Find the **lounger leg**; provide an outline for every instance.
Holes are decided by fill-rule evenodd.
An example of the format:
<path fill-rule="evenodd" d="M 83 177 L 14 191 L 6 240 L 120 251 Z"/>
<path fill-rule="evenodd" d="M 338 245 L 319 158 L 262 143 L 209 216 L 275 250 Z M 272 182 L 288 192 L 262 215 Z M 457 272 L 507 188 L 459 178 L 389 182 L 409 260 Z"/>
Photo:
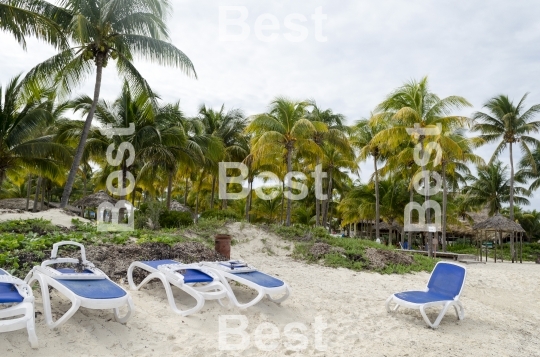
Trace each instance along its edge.
<path fill-rule="evenodd" d="M 129 320 L 132 313 L 134 309 L 134 307 L 131 296 L 128 296 L 127 302 L 128 310 L 128 311 L 125 316 L 121 317 L 119 315 L 119 308 L 114 308 L 114 315 L 117 322 L 124 324 Z"/>
<path fill-rule="evenodd" d="M 436 329 L 439 325 L 442 319 L 446 313 L 452 302 L 448 302 L 446 303 L 445 303 L 442 309 L 434 323 L 431 323 L 425 312 L 425 305 L 420 306 L 420 310 L 421 314 L 425 321 L 431 328 Z"/>
<path fill-rule="evenodd" d="M 387 299 L 385 304 L 387 312 L 389 313 L 394 312 L 398 310 L 399 306 L 397 303 L 392 310 L 390 307 L 390 304 L 393 300 L 393 295 Z"/>
<path fill-rule="evenodd" d="M 81 302 L 79 299 L 70 299 L 72 305 L 70 309 L 59 319 L 55 322 L 53 321 L 51 307 L 49 292 L 49 286 L 47 282 L 45 277 L 39 274 L 35 274 L 29 279 L 28 283 L 30 286 L 37 280 L 40 286 L 42 294 L 42 300 L 44 311 L 45 321 L 49 328 L 53 329 L 61 325 L 74 315 L 77 310 L 79 309 Z"/>
<path fill-rule="evenodd" d="M 28 339 L 30 344 L 32 348 L 38 348 L 38 339 L 35 330 L 35 315 L 33 305 L 33 303 L 30 309 L 29 308 L 27 313 L 28 317 L 27 326 L 27 330 L 29 338 Z"/>
<path fill-rule="evenodd" d="M 285 294 L 280 298 L 276 299 L 274 299 L 269 295 L 268 294 L 266 295 L 269 300 L 277 304 L 279 304 L 284 301 L 289 297 L 290 293 L 290 289 L 287 285 Z"/>
<path fill-rule="evenodd" d="M 464 319 L 464 310 L 463 306 L 460 301 L 456 301 L 453 305 L 457 316 L 459 321 Z"/>

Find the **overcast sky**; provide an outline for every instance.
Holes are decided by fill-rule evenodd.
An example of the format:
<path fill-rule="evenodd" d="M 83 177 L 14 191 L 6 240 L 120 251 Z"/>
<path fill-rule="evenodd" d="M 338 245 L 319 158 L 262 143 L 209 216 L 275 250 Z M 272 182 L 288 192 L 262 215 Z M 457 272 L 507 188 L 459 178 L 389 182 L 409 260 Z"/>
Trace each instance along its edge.
<path fill-rule="evenodd" d="M 227 108 L 242 108 L 249 115 L 265 111 L 272 98 L 283 95 L 296 99 L 315 99 L 320 106 L 346 115 L 349 123 L 364 117 L 392 90 L 408 80 L 429 76 L 432 91 L 440 96 L 461 95 L 475 106 L 460 113 L 467 115 L 481 108 L 483 103 L 492 96 L 503 93 L 518 101 L 524 93 L 530 92 L 527 107 L 540 102 L 539 77 L 540 23 L 537 19 L 540 9 L 540 1 L 531 0 L 499 1 L 432 0 L 326 1 L 321 0 L 261 1 L 172 0 L 173 13 L 168 22 L 173 43 L 188 55 L 195 65 L 199 80 L 186 77 L 179 70 L 137 61 L 138 68 L 165 101 L 180 101 L 185 114 L 194 115 L 201 104 L 217 107 L 224 103 Z M 26 53 L 9 34 L 0 33 L 2 53 L 0 57 L 0 82 L 4 83 L 14 75 L 23 72 L 56 53 L 51 46 L 30 39 Z M 240 35 L 240 26 L 223 26 L 220 34 L 220 10 L 223 6 L 244 8 L 243 13 L 247 13 L 244 28 L 249 25 L 250 35 L 242 41 L 227 42 L 223 35 Z M 105 69 L 102 93 L 103 98 L 112 100 L 119 94 L 120 84 L 113 65 Z M 277 18 L 279 29 L 261 31 L 264 36 L 277 35 L 273 42 L 262 41 L 256 30 L 257 18 L 266 13 L 263 25 L 271 25 L 270 17 Z M 477 152 L 487 159 L 491 156 L 494 146 L 485 146 Z M 91 94 L 94 81 L 90 80 L 76 92 Z M 284 24 L 292 18 L 294 26 L 305 26 L 305 30 L 292 30 Z M 225 13 L 227 19 L 239 18 L 240 9 Z M 371 174 L 370 166 L 363 165 L 363 180 Z M 301 42 L 291 42 L 286 36 L 298 39 L 307 34 Z M 324 16 L 312 17 L 318 7 Z M 533 199 L 534 208 L 540 207 L 540 199 Z M 505 163 L 509 154 L 503 153 Z"/>

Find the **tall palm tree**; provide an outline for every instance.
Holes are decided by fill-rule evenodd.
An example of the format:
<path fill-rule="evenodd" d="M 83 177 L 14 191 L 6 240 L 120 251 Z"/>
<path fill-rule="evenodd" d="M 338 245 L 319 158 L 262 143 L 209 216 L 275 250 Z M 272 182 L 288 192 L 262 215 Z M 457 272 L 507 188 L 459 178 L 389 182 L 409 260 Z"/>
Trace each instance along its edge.
<path fill-rule="evenodd" d="M 477 172 L 477 177 L 468 174 L 467 180 L 471 182 L 468 186 L 464 187 L 463 191 L 467 196 L 470 204 L 478 208 L 488 207 L 490 216 L 501 212 L 502 204 L 510 202 L 511 198 L 510 192 L 513 190 L 512 196 L 516 203 L 527 205 L 529 202 L 525 197 L 530 195 L 530 192 L 524 188 L 519 186 L 512 186 L 508 177 L 508 167 L 497 160 L 490 164 L 478 167 Z"/>
<path fill-rule="evenodd" d="M 333 189 L 334 177 L 342 173 L 339 169 L 347 169 L 351 171 L 356 171 L 357 167 L 355 160 L 353 149 L 348 145 L 348 141 L 346 141 L 347 145 L 344 147 L 337 146 L 330 142 L 324 143 L 322 147 L 323 156 L 322 159 L 323 169 L 327 172 L 328 178 L 327 195 L 327 199 L 322 211 L 322 224 L 324 228 L 329 220 L 330 203 L 333 201 Z M 329 224 L 329 230 L 331 230 L 331 224 Z"/>
<path fill-rule="evenodd" d="M 442 99 L 430 91 L 427 76 L 418 81 L 411 81 L 404 84 L 389 95 L 377 108 L 378 114 L 372 120 L 377 123 L 391 120 L 392 126 L 377 135 L 374 140 L 380 143 L 384 142 L 396 148 L 400 147 L 402 143 L 412 141 L 420 145 L 420 157 L 424 156 L 426 146 L 436 138 L 419 134 L 412 136 L 406 131 L 413 128 L 424 129 L 440 127 L 443 132 L 451 132 L 454 128 L 458 128 L 463 126 L 467 118 L 453 114 L 453 111 L 472 105 L 465 98 L 457 96 L 449 96 Z M 432 245 L 428 243 L 428 254 L 432 257 Z M 430 182 L 425 182 L 424 186 L 426 193 Z M 427 210 L 427 219 L 430 223 L 430 210 Z M 422 164 L 422 171 L 425 171 L 426 165 Z M 429 240 L 432 233 L 428 233 Z M 425 200 L 429 199 L 426 194 Z"/>
<path fill-rule="evenodd" d="M 135 67 L 132 61 L 137 56 L 164 65 L 179 67 L 186 73 L 196 76 L 193 65 L 185 54 L 167 41 L 169 38 L 167 28 L 164 21 L 169 10 L 169 3 L 164 0 L 91 0 L 83 2 L 75 0 L 64 0 L 61 7 L 41 9 L 42 14 L 54 19 L 61 27 L 74 46 L 61 52 L 40 64 L 30 71 L 27 77 L 27 82 L 54 82 L 64 91 L 70 91 L 95 70 L 95 84 L 91 107 L 88 113 L 69 175 L 64 188 L 61 203 L 63 208 L 67 205 L 84 150 L 85 145 L 99 99 L 103 70 L 111 60 L 116 62 L 117 71 L 130 85 L 131 89 L 137 94 L 144 92 L 148 94 L 152 93 L 148 84 Z"/>
<path fill-rule="evenodd" d="M 538 146 L 540 141 L 529 134 L 534 133 L 538 133 L 540 129 L 540 121 L 533 121 L 534 117 L 540 112 L 540 104 L 534 105 L 527 110 L 524 107 L 524 102 L 529 94 L 525 94 L 516 106 L 506 95 L 499 95 L 488 100 L 484 105 L 489 113 L 479 112 L 474 113 L 473 119 L 477 121 L 472 130 L 481 132 L 480 136 L 486 143 L 500 141 L 490 160 L 492 163 L 507 146 L 509 150 L 510 166 L 509 198 L 510 208 L 510 219 L 514 220 L 514 213 L 513 209 L 514 203 L 514 186 L 515 176 L 514 171 L 513 144 L 519 145 L 524 155 L 523 160 L 527 161 L 533 172 L 537 172 L 537 168 L 531 150 L 531 146 Z"/>
<path fill-rule="evenodd" d="M 268 155 L 269 152 L 279 153 L 283 153 L 287 168 L 287 172 L 292 172 L 293 156 L 296 152 L 309 152 L 321 155 L 321 150 L 312 139 L 312 133 L 316 131 L 323 131 L 326 124 L 314 121 L 310 121 L 307 117 L 307 107 L 311 104 L 306 101 L 300 102 L 294 101 L 281 97 L 277 97 L 271 104 L 269 112 L 261 114 L 255 116 L 252 122 L 247 126 L 246 131 L 249 134 L 254 134 L 252 141 L 252 150 L 256 157 Z M 287 206 L 286 225 L 290 227 L 291 219 L 291 199 L 287 198 Z"/>
<path fill-rule="evenodd" d="M 387 124 L 383 122 L 377 123 L 371 120 L 363 119 L 358 121 L 353 128 L 353 133 L 351 139 L 351 144 L 359 150 L 358 160 L 363 161 L 370 157 L 373 159 L 374 170 L 373 179 L 374 177 L 375 205 L 374 209 L 375 215 L 375 235 L 378 240 L 380 237 L 380 203 L 379 186 L 380 176 L 379 169 L 377 165 L 384 157 L 386 147 L 386 143 L 375 141 L 374 139 L 378 134 L 387 128 Z"/>
<path fill-rule="evenodd" d="M 344 125 L 345 117 L 343 114 L 335 113 L 330 109 L 323 110 L 317 106 L 315 102 L 312 102 L 313 110 L 308 113 L 308 118 L 312 121 L 321 122 L 326 124 L 327 128 L 322 127 L 322 131 L 314 130 L 312 139 L 320 148 L 326 142 L 331 143 L 331 145 L 338 146 L 344 150 L 348 150 L 349 142 L 345 134 L 348 128 Z M 323 202 L 315 197 L 315 225 L 319 226 L 321 222 L 320 218 L 325 210 L 327 210 L 329 199 L 326 200 L 323 207 L 321 207 Z M 321 162 L 321 157 L 316 154 L 315 162 L 315 166 L 318 166 Z"/>
<path fill-rule="evenodd" d="M 207 135 L 217 138 L 223 144 L 223 154 L 220 160 L 231 162 L 240 162 L 244 160 L 249 153 L 247 138 L 242 134 L 247 124 L 247 120 L 243 112 L 238 109 L 233 109 L 226 112 L 224 104 L 218 111 L 202 105 L 199 110 L 199 119 L 203 124 Z M 216 176 L 218 162 L 216 160 L 212 175 L 212 192 L 211 196 L 210 207 L 213 208 L 217 175 Z M 226 200 L 223 200 L 223 208 L 226 208 Z"/>
<path fill-rule="evenodd" d="M 468 174 L 470 171 L 466 165 L 470 163 L 477 165 L 484 164 L 483 159 L 477 155 L 473 153 L 473 149 L 478 146 L 478 140 L 468 138 L 463 128 L 458 128 L 450 132 L 441 132 L 435 140 L 441 146 L 442 150 L 441 164 L 439 172 L 441 172 L 443 190 L 442 207 L 442 250 L 446 251 L 447 212 L 448 198 L 448 181 L 449 175 L 451 179 L 462 178 L 459 174 L 460 171 Z"/>
<path fill-rule="evenodd" d="M 10 171 L 23 169 L 27 172 L 54 178 L 61 176 L 63 172 L 62 164 L 68 160 L 70 154 L 64 145 L 53 142 L 49 136 L 43 135 L 46 127 L 54 122 L 54 117 L 48 109 L 48 102 L 47 92 L 37 88 L 31 98 L 26 99 L 20 76 L 16 76 L 8 82 L 7 86 L 0 88 L 0 186 Z"/>
<path fill-rule="evenodd" d="M 26 49 L 26 36 L 32 36 L 58 47 L 63 47 L 68 44 L 59 25 L 51 18 L 42 13 L 46 13 L 54 8 L 51 4 L 45 1 L 37 0 L 0 0 L 0 29 L 11 33 L 23 48 Z"/>

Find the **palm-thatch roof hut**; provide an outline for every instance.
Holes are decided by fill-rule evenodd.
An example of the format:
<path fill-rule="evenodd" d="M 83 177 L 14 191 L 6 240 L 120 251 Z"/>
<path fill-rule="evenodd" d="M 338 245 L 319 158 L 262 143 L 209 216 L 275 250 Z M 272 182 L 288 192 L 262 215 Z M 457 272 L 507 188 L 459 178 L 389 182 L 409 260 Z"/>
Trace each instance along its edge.
<path fill-rule="evenodd" d="M 91 194 L 76 201 L 71 205 L 79 207 L 93 207 L 93 208 L 97 207 L 104 202 L 108 202 L 114 205 L 119 201 L 117 200 L 107 194 L 104 190 L 101 190 L 96 193 Z"/>
<path fill-rule="evenodd" d="M 170 211 L 187 212 L 194 216 L 194 214 L 191 209 L 187 206 L 182 204 L 175 200 L 172 200 L 170 204 Z"/>
<path fill-rule="evenodd" d="M 9 209 L 26 210 L 27 199 L 25 198 L 14 198 L 10 199 L 4 199 L 0 200 L 0 209 Z"/>
<path fill-rule="evenodd" d="M 520 262 L 522 262 L 522 254 L 523 234 L 525 231 L 520 224 L 509 219 L 499 214 L 495 214 L 484 221 L 477 223 L 473 226 L 473 230 L 479 231 L 479 235 L 477 235 L 477 240 L 482 241 L 487 239 L 487 233 L 492 232 L 499 233 L 499 242 L 502 243 L 502 232 L 510 234 L 510 239 L 512 263 L 516 260 L 517 262 L 516 252 L 517 254 L 514 244 L 514 239 L 520 238 Z M 496 249 L 498 244 L 495 244 L 495 263 L 497 259 Z M 487 245 L 486 247 L 486 262 L 487 260 Z"/>

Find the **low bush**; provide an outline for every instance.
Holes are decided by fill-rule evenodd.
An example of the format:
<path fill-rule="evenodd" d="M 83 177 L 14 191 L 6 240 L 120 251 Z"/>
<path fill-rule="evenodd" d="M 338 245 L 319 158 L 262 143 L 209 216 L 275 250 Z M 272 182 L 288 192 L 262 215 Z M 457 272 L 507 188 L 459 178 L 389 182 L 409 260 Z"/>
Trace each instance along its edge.
<path fill-rule="evenodd" d="M 166 228 L 178 228 L 193 225 L 193 220 L 192 215 L 188 212 L 169 211 L 165 211 L 160 214 L 159 219 L 159 223 L 161 227 Z"/>
<path fill-rule="evenodd" d="M 210 209 L 212 210 L 207 210 L 201 213 L 200 218 L 201 219 L 208 219 L 229 220 L 241 220 L 242 218 L 239 214 L 234 211 L 230 210 L 224 210 Z"/>

